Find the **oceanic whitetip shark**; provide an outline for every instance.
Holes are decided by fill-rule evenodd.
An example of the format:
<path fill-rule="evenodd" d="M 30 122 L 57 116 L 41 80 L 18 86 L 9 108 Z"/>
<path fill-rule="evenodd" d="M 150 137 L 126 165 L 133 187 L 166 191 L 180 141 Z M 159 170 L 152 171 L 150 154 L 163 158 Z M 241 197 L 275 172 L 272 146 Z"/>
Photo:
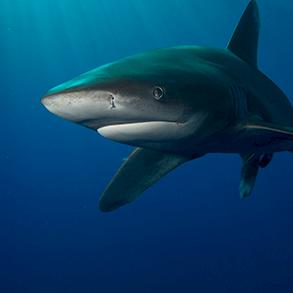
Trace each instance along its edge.
<path fill-rule="evenodd" d="M 102 211 L 111 211 L 135 200 L 138 196 L 168 173 L 185 162 L 201 157 L 209 153 L 230 153 L 239 154 L 242 158 L 243 164 L 241 176 L 240 193 L 242 198 L 249 196 L 252 192 L 259 169 L 268 166 L 276 152 L 293 151 L 293 109 L 287 97 L 275 84 L 258 69 L 257 60 L 257 53 L 260 21 L 257 3 L 253 0 L 248 5 L 226 49 L 207 48 L 194 46 L 183 46 L 156 50 L 129 57 L 100 67 L 81 75 L 74 79 L 50 90 L 42 99 L 42 103 L 50 112 L 91 129 L 112 140 L 136 147 L 118 171 L 101 196 L 99 206 Z"/>

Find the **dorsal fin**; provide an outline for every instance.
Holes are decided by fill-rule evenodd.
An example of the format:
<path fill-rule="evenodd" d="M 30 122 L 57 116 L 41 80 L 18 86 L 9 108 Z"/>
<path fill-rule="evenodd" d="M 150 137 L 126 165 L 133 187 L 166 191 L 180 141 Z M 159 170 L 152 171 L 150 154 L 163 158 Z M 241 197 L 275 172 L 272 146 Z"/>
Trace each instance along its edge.
<path fill-rule="evenodd" d="M 235 30 L 233 35 L 228 45 L 228 49 L 243 60 L 255 67 L 257 67 L 257 58 L 258 44 L 260 21 L 259 16 L 259 12 L 257 4 L 255 0 L 252 0 L 247 7 L 241 18 L 239 23 Z"/>

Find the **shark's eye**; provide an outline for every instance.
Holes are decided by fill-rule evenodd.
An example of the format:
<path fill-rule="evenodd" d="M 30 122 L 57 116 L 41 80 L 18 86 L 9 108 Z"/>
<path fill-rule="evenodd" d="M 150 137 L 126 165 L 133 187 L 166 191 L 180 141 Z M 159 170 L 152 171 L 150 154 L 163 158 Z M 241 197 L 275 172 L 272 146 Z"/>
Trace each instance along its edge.
<path fill-rule="evenodd" d="M 160 100 L 164 95 L 164 89 L 160 87 L 155 87 L 155 89 L 153 91 L 153 95 L 155 99 Z"/>

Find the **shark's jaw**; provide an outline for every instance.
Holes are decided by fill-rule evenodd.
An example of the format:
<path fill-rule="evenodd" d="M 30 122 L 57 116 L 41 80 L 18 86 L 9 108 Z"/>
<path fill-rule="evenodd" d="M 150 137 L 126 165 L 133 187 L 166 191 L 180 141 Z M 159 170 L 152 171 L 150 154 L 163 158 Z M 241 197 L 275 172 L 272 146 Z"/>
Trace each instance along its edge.
<path fill-rule="evenodd" d="M 99 134 L 106 138 L 116 141 L 124 143 L 128 143 L 133 144 L 141 142 L 161 142 L 172 141 L 177 140 L 186 135 L 186 124 L 184 123 L 163 121 L 149 121 L 145 122 L 139 122 L 118 124 L 110 125 L 102 127 L 97 130 Z"/>

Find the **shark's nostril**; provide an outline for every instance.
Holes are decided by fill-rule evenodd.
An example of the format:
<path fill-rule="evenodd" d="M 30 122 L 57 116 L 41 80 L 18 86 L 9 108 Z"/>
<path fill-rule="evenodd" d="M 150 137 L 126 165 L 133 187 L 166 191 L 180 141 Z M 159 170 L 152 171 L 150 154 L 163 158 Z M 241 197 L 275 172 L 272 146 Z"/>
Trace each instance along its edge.
<path fill-rule="evenodd" d="M 115 108 L 116 107 L 115 102 L 115 98 L 112 94 L 111 96 L 111 100 L 110 101 L 111 105 L 111 109 Z"/>

